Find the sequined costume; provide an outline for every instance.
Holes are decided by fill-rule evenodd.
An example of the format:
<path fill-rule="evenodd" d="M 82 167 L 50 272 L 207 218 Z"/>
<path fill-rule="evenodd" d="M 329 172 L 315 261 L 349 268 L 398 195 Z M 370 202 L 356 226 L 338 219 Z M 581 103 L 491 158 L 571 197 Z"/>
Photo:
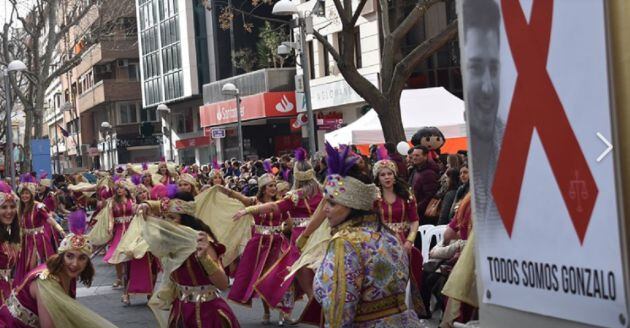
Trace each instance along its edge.
<path fill-rule="evenodd" d="M 420 323 L 414 311 L 408 310 L 405 301 L 405 292 L 409 275 L 408 257 L 405 253 L 397 236 L 378 224 L 376 216 L 364 216 L 348 220 L 333 228 L 333 235 L 322 263 L 315 274 L 314 285 L 314 297 L 322 306 L 326 327 L 419 327 Z"/>

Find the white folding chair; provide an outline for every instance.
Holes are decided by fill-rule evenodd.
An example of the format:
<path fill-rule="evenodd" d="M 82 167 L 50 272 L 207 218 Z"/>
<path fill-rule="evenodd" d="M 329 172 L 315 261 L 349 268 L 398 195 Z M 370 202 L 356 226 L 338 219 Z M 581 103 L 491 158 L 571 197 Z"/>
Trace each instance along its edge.
<path fill-rule="evenodd" d="M 429 231 L 433 230 L 435 227 L 434 225 L 423 225 L 419 226 L 418 231 L 421 237 L 422 248 L 421 253 L 423 257 L 423 263 L 426 263 L 428 261 L 429 249 L 431 237 L 429 233 Z"/>
<path fill-rule="evenodd" d="M 444 233 L 447 227 L 447 225 L 441 225 L 437 226 L 431 231 L 434 236 L 436 236 L 437 245 L 442 243 L 444 237 Z"/>

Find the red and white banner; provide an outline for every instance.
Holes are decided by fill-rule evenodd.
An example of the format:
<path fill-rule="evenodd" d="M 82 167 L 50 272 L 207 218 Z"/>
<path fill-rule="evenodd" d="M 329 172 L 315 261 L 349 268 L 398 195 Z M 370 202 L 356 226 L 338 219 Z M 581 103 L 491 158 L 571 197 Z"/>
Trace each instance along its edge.
<path fill-rule="evenodd" d="M 295 92 L 266 92 L 254 95 L 242 97 L 240 106 L 241 112 L 241 120 L 244 121 L 269 117 L 276 117 L 293 116 L 297 114 L 295 102 Z M 209 127 L 237 122 L 236 100 L 232 99 L 227 101 L 204 105 L 200 107 L 200 119 L 202 127 Z"/>

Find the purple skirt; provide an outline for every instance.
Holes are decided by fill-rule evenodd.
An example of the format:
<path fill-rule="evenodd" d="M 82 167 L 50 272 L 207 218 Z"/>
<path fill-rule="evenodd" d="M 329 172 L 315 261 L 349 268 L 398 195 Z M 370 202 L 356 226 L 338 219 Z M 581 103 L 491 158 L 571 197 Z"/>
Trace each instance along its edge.
<path fill-rule="evenodd" d="M 185 302 L 177 299 L 173 302 L 169 320 L 169 327 L 182 327 L 213 328 L 221 328 L 225 327 L 240 328 L 239 322 L 226 302 L 221 298 L 217 298 L 207 302 Z"/>

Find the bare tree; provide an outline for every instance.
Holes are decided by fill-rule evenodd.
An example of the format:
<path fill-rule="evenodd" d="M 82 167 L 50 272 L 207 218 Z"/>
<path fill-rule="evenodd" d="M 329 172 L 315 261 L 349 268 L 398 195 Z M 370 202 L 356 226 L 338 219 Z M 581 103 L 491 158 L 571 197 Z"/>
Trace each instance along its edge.
<path fill-rule="evenodd" d="M 15 59 L 20 59 L 26 64 L 27 70 L 23 75 L 25 84 L 18 81 L 20 77 L 12 76 L 10 80 L 17 97 L 23 105 L 25 114 L 25 131 L 24 146 L 27 158 L 30 158 L 30 137 L 41 138 L 43 123 L 43 113 L 46 90 L 53 81 L 80 64 L 83 54 L 102 39 L 110 37 L 115 33 L 130 33 L 124 29 L 133 29 L 135 33 L 135 23 L 126 26 L 119 18 L 135 16 L 134 0 L 107 1 L 103 0 L 33 0 L 26 14 L 22 15 L 20 10 L 25 4 L 20 0 L 8 0 L 12 7 L 11 13 L 0 34 L 0 62 L 7 63 Z"/>
<path fill-rule="evenodd" d="M 338 68 L 348 84 L 373 107 L 379 117 L 386 142 L 396 143 L 405 139 L 400 110 L 400 97 L 406 82 L 417 67 L 424 61 L 445 45 L 457 37 L 457 20 L 450 22 L 441 32 L 418 45 L 410 51 L 404 52 L 402 46 L 406 36 L 414 26 L 423 20 L 426 13 L 435 4 L 445 0 L 418 0 L 410 11 L 405 10 L 404 1 L 392 0 L 378 0 L 381 19 L 383 44 L 380 74 L 381 83 L 380 90 L 358 72 L 354 59 L 356 46 L 354 36 L 355 26 L 368 0 L 333 0 L 338 15 L 342 26 L 338 51 L 319 31 L 314 31 L 314 37 L 322 43 L 325 49 L 335 60 Z M 353 1 L 356 5 L 353 11 Z"/>

